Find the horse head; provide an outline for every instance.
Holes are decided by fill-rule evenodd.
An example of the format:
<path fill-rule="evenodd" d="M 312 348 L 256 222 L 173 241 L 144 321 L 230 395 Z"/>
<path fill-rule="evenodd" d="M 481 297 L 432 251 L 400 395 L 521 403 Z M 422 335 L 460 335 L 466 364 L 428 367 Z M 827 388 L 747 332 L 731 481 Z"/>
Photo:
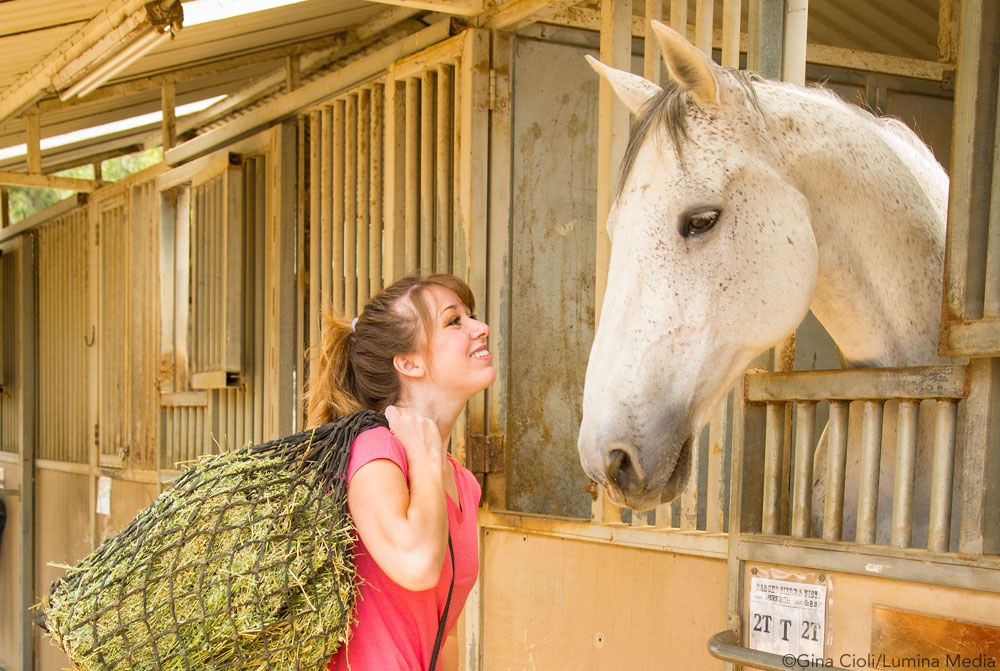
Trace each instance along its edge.
<path fill-rule="evenodd" d="M 714 409 L 754 357 L 793 331 L 807 313 L 816 286 L 818 254 L 807 201 L 784 174 L 780 151 L 768 134 L 748 75 L 716 66 L 675 31 L 653 22 L 671 78 L 662 89 L 641 77 L 589 61 L 636 117 L 622 166 L 618 192 L 606 221 L 612 247 L 606 291 L 586 373 L 582 421 L 578 444 L 582 465 L 591 478 L 606 487 L 613 501 L 642 511 L 673 499 L 683 490 L 690 470 L 692 443 Z"/>

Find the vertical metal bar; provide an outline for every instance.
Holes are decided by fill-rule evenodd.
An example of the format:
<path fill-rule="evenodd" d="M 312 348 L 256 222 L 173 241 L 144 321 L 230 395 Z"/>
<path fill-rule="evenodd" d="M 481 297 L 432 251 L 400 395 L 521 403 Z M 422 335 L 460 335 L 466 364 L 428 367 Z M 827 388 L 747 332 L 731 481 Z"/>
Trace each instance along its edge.
<path fill-rule="evenodd" d="M 405 224 L 405 173 L 406 169 L 405 154 L 405 84 L 395 80 L 391 66 L 387 74 L 385 92 L 385 170 L 383 190 L 384 198 L 384 222 L 383 229 L 384 243 L 383 284 L 389 285 L 404 274 Z"/>
<path fill-rule="evenodd" d="M 931 482 L 931 499 L 928 536 L 928 550 L 932 552 L 947 552 L 949 548 L 951 519 L 952 492 L 955 455 L 955 440 L 957 409 L 957 400 L 938 400 Z"/>
<path fill-rule="evenodd" d="M 331 261 L 332 283 L 331 293 L 332 307 L 337 314 L 346 316 L 344 299 L 345 249 L 344 227 L 345 219 L 344 207 L 345 201 L 345 121 L 346 117 L 345 102 L 342 98 L 334 102 L 331 134 L 333 142 L 332 197 L 333 212 L 331 221 L 332 241 L 332 257 Z"/>
<path fill-rule="evenodd" d="M 688 38 L 688 22 L 687 18 L 688 12 L 688 0 L 670 0 L 670 24 L 672 28 L 684 36 Z"/>
<path fill-rule="evenodd" d="M 874 544 L 876 537 L 880 463 L 883 409 L 882 401 L 865 401 L 862 425 L 862 448 L 860 460 L 860 477 L 858 497 L 857 525 L 856 542 L 860 544 Z"/>
<path fill-rule="evenodd" d="M 661 79 L 662 64 L 659 44 L 651 28 L 651 20 L 662 21 L 663 17 L 663 0 L 645 0 L 645 32 L 643 50 L 643 77 L 659 86 Z"/>
<path fill-rule="evenodd" d="M 696 0 L 695 40 L 694 44 L 699 49 L 710 59 L 712 58 L 712 49 L 714 0 Z"/>
<path fill-rule="evenodd" d="M 384 149 L 384 99 L 385 93 L 383 84 L 376 84 L 372 91 L 371 109 L 372 119 L 370 127 L 371 136 L 370 141 L 370 222 L 369 249 L 370 295 L 376 295 L 383 287 L 383 207 L 384 187 L 383 183 Z"/>
<path fill-rule="evenodd" d="M 785 410 L 785 403 L 773 402 L 766 405 L 766 421 L 764 467 L 762 516 L 762 534 L 776 534 L 780 532 L 780 508 L 782 496 L 781 483 Z"/>
<path fill-rule="evenodd" d="M 357 316 L 357 229 L 358 225 L 357 214 L 357 202 L 358 138 L 358 94 L 347 95 L 345 106 L 345 122 L 344 135 L 345 141 L 344 170 L 345 182 L 343 191 L 344 207 L 344 304 L 343 313 L 349 317 Z"/>
<path fill-rule="evenodd" d="M 436 170 L 434 165 L 437 152 L 435 139 L 437 115 L 435 103 L 437 92 L 436 73 L 431 70 L 425 70 L 420 77 L 420 170 L 419 183 L 420 187 L 419 206 L 420 211 L 419 224 L 420 235 L 419 266 L 423 272 L 430 272 L 433 268 L 435 256 L 434 251 L 434 234 L 436 226 L 435 207 L 436 190 L 435 185 Z"/>
<path fill-rule="evenodd" d="M 893 492 L 893 503 L 891 545 L 896 548 L 907 548 L 911 546 L 912 538 L 914 478 L 917 440 L 919 402 L 910 400 L 900 400 L 898 407 L 897 444 Z"/>
<path fill-rule="evenodd" d="M 34 605 L 34 595 L 36 527 L 35 506 L 36 390 L 37 359 L 36 354 L 37 335 L 35 282 L 36 278 L 36 263 L 35 235 L 22 235 L 18 257 L 19 270 L 18 285 L 18 322 L 20 326 L 18 369 L 20 373 L 19 415 L 21 419 L 18 441 L 20 448 L 20 545 L 19 594 L 21 669 L 28 671 L 34 668 L 35 651 L 33 621 L 30 610 Z"/>
<path fill-rule="evenodd" d="M 845 473 L 848 439 L 849 401 L 831 401 L 829 409 L 829 417 L 827 439 L 827 458 L 824 509 L 823 540 L 841 540 L 843 532 L 843 521 Z"/>
<path fill-rule="evenodd" d="M 815 418 L 816 406 L 815 402 L 798 402 L 797 407 L 795 438 L 795 454 L 791 535 L 801 538 L 810 536 L 813 463 L 813 457 L 815 446 Z"/>
<path fill-rule="evenodd" d="M 724 67 L 739 68 L 740 52 L 741 14 L 742 4 L 741 0 L 723 0 L 722 43 L 722 58 L 721 63 Z"/>
<path fill-rule="evenodd" d="M 434 210 L 436 215 L 435 248 L 435 272 L 451 272 L 452 247 L 451 243 L 452 229 L 454 126 L 453 93 L 453 65 L 443 64 L 438 67 L 436 109 L 437 115 L 436 198 Z"/>
<path fill-rule="evenodd" d="M 723 462 L 725 451 L 725 445 L 730 433 L 730 426 L 728 420 L 730 413 L 730 394 L 727 394 L 716 409 L 710 424 L 709 435 L 706 498 L 706 514 L 705 531 L 709 533 L 722 533 L 724 529 L 725 505 L 724 495 L 725 489 L 723 479 Z"/>
<path fill-rule="evenodd" d="M 693 531 L 698 529 L 698 486 L 700 478 L 700 456 L 707 447 L 704 432 L 700 432 L 692 441 L 692 447 L 690 457 L 691 461 L 688 480 L 680 497 L 680 528 L 685 531 Z"/>
<path fill-rule="evenodd" d="M 321 235 L 322 225 L 323 173 L 321 167 L 321 156 L 324 156 L 321 139 L 323 114 L 320 110 L 313 110 L 310 114 L 310 201 L 309 224 L 309 294 L 308 333 L 310 346 L 319 344 L 322 284 Z M 248 247 L 252 246 L 252 225 L 247 233 Z M 252 309 L 247 309 L 247 323 L 252 324 Z M 247 180 L 249 193 L 254 182 L 248 173 Z M 249 284 L 246 292 L 249 297 L 253 295 L 252 284 Z M 253 211 L 250 199 L 246 211 L 252 215 Z M 248 348 L 251 359 L 253 350 L 251 344 Z M 252 267 L 252 261 L 248 260 L 248 266 Z"/>
<path fill-rule="evenodd" d="M 801 85 L 805 85 L 806 48 L 807 40 L 808 6 L 808 0 L 785 0 L 785 10 L 782 52 L 782 80 L 795 83 Z"/>
<path fill-rule="evenodd" d="M 419 153 L 420 101 L 419 80 L 411 77 L 406 80 L 405 125 L 405 183 L 405 272 L 411 273 L 417 270 L 419 262 L 419 181 L 420 159 Z"/>
<path fill-rule="evenodd" d="M 320 131 L 316 139 L 320 146 L 320 169 L 317 180 L 320 192 L 320 215 L 316 234 L 310 237 L 316 241 L 320 261 L 318 269 L 320 285 L 317 287 L 320 298 L 320 310 L 325 312 L 333 308 L 332 277 L 333 247 L 333 182 L 334 178 L 333 135 L 333 107 L 324 106 L 320 116 Z M 321 313 L 317 313 L 317 321 Z"/>
<path fill-rule="evenodd" d="M 358 95 L 357 144 L 358 148 L 357 165 L 357 195 L 356 199 L 357 223 L 357 244 L 355 253 L 357 268 L 356 313 L 360 313 L 369 300 L 370 294 L 370 265 L 369 248 L 370 226 L 370 155 L 371 89 L 363 88 Z"/>

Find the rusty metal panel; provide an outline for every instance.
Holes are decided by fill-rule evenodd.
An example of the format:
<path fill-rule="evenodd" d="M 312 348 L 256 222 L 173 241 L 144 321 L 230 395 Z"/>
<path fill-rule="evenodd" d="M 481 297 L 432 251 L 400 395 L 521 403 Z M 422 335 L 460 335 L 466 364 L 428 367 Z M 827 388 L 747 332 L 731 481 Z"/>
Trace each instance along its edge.
<path fill-rule="evenodd" d="M 39 416 L 45 419 L 39 425 L 37 458 L 82 463 L 87 463 L 90 437 L 87 396 L 90 390 L 90 377 L 88 348 L 94 344 L 92 331 L 93 320 L 89 312 L 89 222 L 85 206 L 40 227 L 38 231 L 38 365 Z"/>
<path fill-rule="evenodd" d="M 537 41 L 519 40 L 515 43 L 513 132 L 513 198 L 511 331 L 509 372 L 508 439 L 508 505 L 512 510 L 589 518 L 590 500 L 583 490 L 588 481 L 580 466 L 575 443 L 582 413 L 579 404 L 594 326 L 594 305 L 597 119 L 597 82 L 583 59 L 584 49 Z"/>

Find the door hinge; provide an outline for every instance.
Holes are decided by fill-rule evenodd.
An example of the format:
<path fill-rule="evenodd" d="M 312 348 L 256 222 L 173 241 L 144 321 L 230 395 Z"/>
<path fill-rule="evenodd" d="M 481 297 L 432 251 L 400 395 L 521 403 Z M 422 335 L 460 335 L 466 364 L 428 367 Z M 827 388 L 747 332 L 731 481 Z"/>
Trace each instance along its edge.
<path fill-rule="evenodd" d="M 492 111 L 496 109 L 496 70 L 492 68 L 489 71 L 489 98 L 488 109 Z"/>
<path fill-rule="evenodd" d="M 504 473 L 505 434 L 500 433 L 492 434 L 470 434 L 467 445 L 467 468 L 474 473 Z"/>

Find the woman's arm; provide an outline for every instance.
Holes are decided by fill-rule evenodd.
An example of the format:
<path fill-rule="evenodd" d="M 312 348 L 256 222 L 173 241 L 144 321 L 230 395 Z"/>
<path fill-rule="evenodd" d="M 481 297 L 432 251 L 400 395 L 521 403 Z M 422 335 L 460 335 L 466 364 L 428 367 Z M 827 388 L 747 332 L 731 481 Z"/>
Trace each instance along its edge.
<path fill-rule="evenodd" d="M 405 449 L 409 474 L 409 489 L 400 467 L 387 459 L 376 459 L 355 471 L 348 488 L 348 502 L 357 532 L 374 560 L 391 579 L 402 587 L 415 591 L 429 589 L 438 583 L 447 547 L 447 513 L 443 480 L 444 464 L 444 448 L 436 425 L 430 419 L 389 406 L 385 412 L 391 429 Z"/>

